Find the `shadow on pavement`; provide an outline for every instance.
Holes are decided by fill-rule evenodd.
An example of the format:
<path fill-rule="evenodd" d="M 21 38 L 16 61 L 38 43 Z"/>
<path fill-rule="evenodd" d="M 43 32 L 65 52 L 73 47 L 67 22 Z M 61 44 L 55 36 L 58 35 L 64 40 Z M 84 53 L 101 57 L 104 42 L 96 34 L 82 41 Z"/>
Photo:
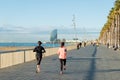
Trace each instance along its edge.
<path fill-rule="evenodd" d="M 107 70 L 98 70 L 95 72 L 120 72 L 120 69 L 109 69 Z"/>
<path fill-rule="evenodd" d="M 86 75 L 84 80 L 94 80 L 96 69 L 96 59 L 94 58 L 91 59 L 90 67 L 88 71 L 88 74 Z M 94 45 L 94 50 L 92 56 L 92 57 L 96 57 L 97 49 L 96 45 L 95 47 Z"/>

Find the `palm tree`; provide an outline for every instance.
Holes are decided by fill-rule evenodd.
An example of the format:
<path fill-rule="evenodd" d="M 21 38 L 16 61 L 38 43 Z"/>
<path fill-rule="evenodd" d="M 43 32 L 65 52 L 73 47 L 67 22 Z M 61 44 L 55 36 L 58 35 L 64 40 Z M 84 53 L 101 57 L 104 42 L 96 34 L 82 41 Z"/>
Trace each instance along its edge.
<path fill-rule="evenodd" d="M 120 42 L 119 40 L 120 36 L 119 38 L 120 33 L 120 29 L 119 31 L 120 25 L 119 27 L 120 21 L 119 23 L 120 19 L 119 21 L 120 17 L 119 15 L 120 15 L 119 11 L 120 9 L 120 0 L 116 0 L 115 3 L 114 7 L 115 5 L 115 11 L 116 15 L 115 13 L 116 17 L 116 29 L 117 27 L 116 32 L 117 36 L 116 34 L 116 39 L 117 45 L 115 46 L 119 46 Z"/>
<path fill-rule="evenodd" d="M 104 42 L 106 43 L 106 41 L 110 43 L 111 45 L 120 46 L 120 0 L 116 0 L 113 9 L 112 7 L 109 13 L 108 18 L 106 23 L 103 27 L 100 33 L 99 39 Z"/>

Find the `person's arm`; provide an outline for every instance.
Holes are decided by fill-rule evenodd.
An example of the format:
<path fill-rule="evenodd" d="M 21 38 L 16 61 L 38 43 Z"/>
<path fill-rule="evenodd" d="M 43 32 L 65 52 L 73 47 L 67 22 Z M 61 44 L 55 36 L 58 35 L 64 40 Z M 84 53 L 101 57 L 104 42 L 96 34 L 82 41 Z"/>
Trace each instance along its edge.
<path fill-rule="evenodd" d="M 65 46 L 64 48 L 64 52 L 67 52 L 67 48 Z"/>
<path fill-rule="evenodd" d="M 36 46 L 33 50 L 33 52 L 36 52 Z"/>
<path fill-rule="evenodd" d="M 42 53 L 45 53 L 46 51 L 42 46 Z"/>
<path fill-rule="evenodd" d="M 67 49 L 65 47 L 65 52 L 67 52 Z"/>
<path fill-rule="evenodd" d="M 60 54 L 60 49 L 58 49 L 57 54 Z"/>

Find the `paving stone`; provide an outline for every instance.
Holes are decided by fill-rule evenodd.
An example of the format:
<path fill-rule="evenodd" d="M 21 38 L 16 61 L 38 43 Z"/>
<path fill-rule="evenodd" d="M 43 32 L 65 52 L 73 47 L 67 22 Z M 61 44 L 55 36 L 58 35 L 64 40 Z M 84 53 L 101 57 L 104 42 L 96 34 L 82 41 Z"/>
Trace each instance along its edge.
<path fill-rule="evenodd" d="M 112 49 L 108 49 L 104 46 L 102 45 L 98 48 L 94 46 L 91 45 L 84 48 L 83 47 L 78 50 L 77 49 L 69 51 L 68 50 L 67 59 L 67 68 L 62 75 L 59 74 L 60 68 L 60 64 L 57 53 L 56 55 L 55 55 L 43 58 L 41 65 L 41 71 L 40 73 L 36 73 L 35 70 L 36 66 L 36 61 L 33 61 L 6 68 L 0 69 L 0 80 L 119 80 L 120 78 L 120 51 L 115 51 Z"/>

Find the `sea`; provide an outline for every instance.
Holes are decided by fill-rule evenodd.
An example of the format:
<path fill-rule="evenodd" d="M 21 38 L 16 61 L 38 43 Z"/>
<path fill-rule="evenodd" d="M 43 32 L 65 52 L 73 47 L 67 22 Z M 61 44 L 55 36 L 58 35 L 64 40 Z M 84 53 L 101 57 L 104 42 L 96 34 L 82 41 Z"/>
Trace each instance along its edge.
<path fill-rule="evenodd" d="M 39 45 L 36 43 L 17 43 L 11 42 L 13 43 L 0 43 L 0 47 L 33 47 Z M 47 48 L 54 47 L 59 47 L 61 45 L 57 43 L 51 44 L 53 43 L 43 43 L 42 46 Z M 68 45 L 67 43 L 66 45 Z"/>

